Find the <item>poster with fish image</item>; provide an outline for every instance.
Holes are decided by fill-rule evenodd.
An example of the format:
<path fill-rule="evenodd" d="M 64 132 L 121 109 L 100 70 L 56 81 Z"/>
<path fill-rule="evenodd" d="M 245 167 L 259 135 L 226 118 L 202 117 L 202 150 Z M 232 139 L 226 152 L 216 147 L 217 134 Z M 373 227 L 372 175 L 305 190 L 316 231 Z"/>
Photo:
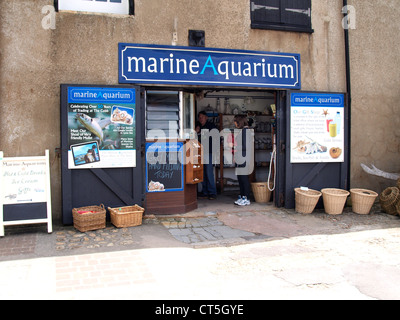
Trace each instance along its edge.
<path fill-rule="evenodd" d="M 125 167 L 136 167 L 136 98 L 134 89 L 122 88 L 78 87 L 72 87 L 68 89 L 68 134 L 69 158 L 68 165 L 69 169 L 75 169 Z"/>

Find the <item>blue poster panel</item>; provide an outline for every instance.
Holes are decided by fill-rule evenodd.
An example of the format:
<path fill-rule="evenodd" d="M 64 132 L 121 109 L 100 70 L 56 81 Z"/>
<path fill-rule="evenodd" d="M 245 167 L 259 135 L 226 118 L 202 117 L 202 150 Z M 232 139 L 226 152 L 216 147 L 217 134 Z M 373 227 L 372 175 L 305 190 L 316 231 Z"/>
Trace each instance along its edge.
<path fill-rule="evenodd" d="M 68 165 L 69 169 L 105 168 L 122 167 L 136 167 L 136 94 L 135 89 L 123 88 L 81 87 L 68 87 Z"/>
<path fill-rule="evenodd" d="M 185 47 L 132 44 L 119 43 L 119 83 L 149 84 L 194 85 L 271 88 L 301 89 L 300 54 L 235 50 Z"/>

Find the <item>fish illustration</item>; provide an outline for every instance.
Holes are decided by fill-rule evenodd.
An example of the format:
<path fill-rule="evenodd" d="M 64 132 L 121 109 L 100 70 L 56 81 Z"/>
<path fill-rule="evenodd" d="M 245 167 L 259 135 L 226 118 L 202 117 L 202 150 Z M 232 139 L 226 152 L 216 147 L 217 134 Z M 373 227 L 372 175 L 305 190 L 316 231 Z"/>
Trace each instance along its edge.
<path fill-rule="evenodd" d="M 99 120 L 94 118 L 92 118 L 87 115 L 82 113 L 77 113 L 76 118 L 79 122 L 81 124 L 88 130 L 100 139 L 101 143 L 103 140 L 104 136 L 103 129 L 108 126 L 111 122 L 110 119 Z"/>

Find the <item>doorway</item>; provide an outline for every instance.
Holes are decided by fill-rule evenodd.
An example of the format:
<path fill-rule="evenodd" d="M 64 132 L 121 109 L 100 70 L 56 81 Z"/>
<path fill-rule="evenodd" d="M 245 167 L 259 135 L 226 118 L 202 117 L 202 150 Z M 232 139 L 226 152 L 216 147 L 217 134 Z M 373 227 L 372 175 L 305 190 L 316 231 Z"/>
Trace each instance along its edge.
<path fill-rule="evenodd" d="M 224 140 L 227 139 L 227 135 L 231 135 L 235 128 L 233 119 L 236 114 L 247 114 L 249 125 L 254 131 L 254 168 L 250 177 L 250 182 L 264 182 L 271 181 L 271 194 L 275 188 L 276 170 L 279 165 L 275 160 L 275 145 L 277 130 L 277 123 L 276 119 L 277 111 L 277 91 L 211 90 L 203 90 L 201 94 L 197 94 L 196 105 L 196 115 L 201 111 L 205 111 L 208 117 L 208 121 L 212 122 L 221 133 L 221 135 L 219 159 L 213 159 L 214 167 L 214 178 L 218 194 L 217 201 L 200 202 L 201 206 L 208 202 L 211 207 L 217 204 L 230 204 L 237 199 L 239 192 L 239 186 L 237 178 L 235 174 L 235 164 L 225 160 Z M 202 188 L 200 183 L 198 190 L 200 193 Z"/>

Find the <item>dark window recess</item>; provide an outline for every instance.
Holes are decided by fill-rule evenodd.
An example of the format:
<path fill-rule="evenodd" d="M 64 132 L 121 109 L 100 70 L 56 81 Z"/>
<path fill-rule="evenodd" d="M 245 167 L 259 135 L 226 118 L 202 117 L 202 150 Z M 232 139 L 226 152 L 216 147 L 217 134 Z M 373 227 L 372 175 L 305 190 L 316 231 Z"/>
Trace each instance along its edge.
<path fill-rule="evenodd" d="M 201 30 L 189 30 L 189 46 L 200 47 L 205 47 L 205 31 Z"/>
<path fill-rule="evenodd" d="M 254 29 L 265 29 L 286 31 L 301 32 L 313 33 L 311 21 L 311 0 L 250 0 L 251 18 L 251 27 Z"/>
<path fill-rule="evenodd" d="M 135 9 L 134 0 L 130 0 L 129 3 L 129 15 L 134 15 L 135 13 Z"/>
<path fill-rule="evenodd" d="M 166 138 L 179 138 L 180 118 L 180 105 L 179 92 L 171 91 L 172 92 L 164 91 L 147 91 L 146 96 L 146 137 L 149 139 L 157 137 L 160 139 L 160 131 L 162 131 Z"/>

